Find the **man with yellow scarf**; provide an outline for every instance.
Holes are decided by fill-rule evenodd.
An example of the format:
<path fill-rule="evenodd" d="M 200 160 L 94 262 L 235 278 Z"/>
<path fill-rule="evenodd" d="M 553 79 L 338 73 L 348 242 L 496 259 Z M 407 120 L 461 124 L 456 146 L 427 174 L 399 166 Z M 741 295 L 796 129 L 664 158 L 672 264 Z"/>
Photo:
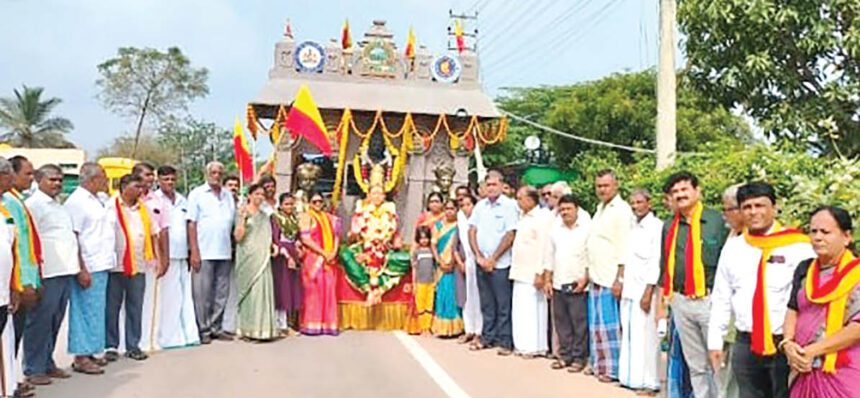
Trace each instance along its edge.
<path fill-rule="evenodd" d="M 676 213 L 673 218 L 665 223 L 662 231 L 661 272 L 659 280 L 664 304 L 671 305 L 673 320 L 681 341 L 685 361 L 689 369 L 692 387 L 695 398 L 716 398 L 719 394 L 710 368 L 706 340 L 709 319 L 710 295 L 722 247 L 728 234 L 724 221 L 718 212 L 704 207 L 700 200 L 701 190 L 696 176 L 686 171 L 682 171 L 669 176 L 665 187 L 672 199 Z"/>
<path fill-rule="evenodd" d="M 135 360 L 146 360 L 147 356 L 139 347 L 141 339 L 144 294 L 146 289 L 146 279 L 144 268 L 154 266 L 156 259 L 155 244 L 159 226 L 153 222 L 153 215 L 141 199 L 143 178 L 140 174 L 124 175 L 120 180 L 120 195 L 110 200 L 107 206 L 108 212 L 112 215 L 115 225 L 117 266 L 111 270 L 108 282 L 107 305 L 106 360 L 113 361 L 118 360 L 119 334 L 118 326 L 120 309 L 124 303 L 125 311 L 125 342 L 126 356 Z"/>
<path fill-rule="evenodd" d="M 708 347 L 713 368 L 717 373 L 723 364 L 723 339 L 728 331 L 730 317 L 734 315 L 737 335 L 732 354 L 733 373 L 737 379 L 741 398 L 787 398 L 789 368 L 785 355 L 777 352 L 777 346 L 782 340 L 783 324 L 792 286 L 792 278 L 799 263 L 815 256 L 808 236 L 798 229 L 783 226 L 774 219 L 777 211 L 775 190 L 771 185 L 761 182 L 753 182 L 740 187 L 737 192 L 737 201 L 746 227 L 742 234 L 729 239 L 722 250 L 712 293 L 708 338 Z"/>

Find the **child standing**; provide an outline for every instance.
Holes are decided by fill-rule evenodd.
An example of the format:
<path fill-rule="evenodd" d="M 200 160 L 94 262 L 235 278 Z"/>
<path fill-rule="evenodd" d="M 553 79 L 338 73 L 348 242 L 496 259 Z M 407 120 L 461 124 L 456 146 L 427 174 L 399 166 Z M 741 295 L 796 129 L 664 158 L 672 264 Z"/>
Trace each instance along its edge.
<path fill-rule="evenodd" d="M 407 326 L 407 331 L 411 334 L 421 334 L 430 331 L 433 321 L 434 298 L 435 292 L 435 263 L 431 243 L 432 236 L 430 228 L 426 226 L 421 226 L 416 230 L 415 239 L 417 246 L 412 252 L 412 271 L 414 294 L 413 310 Z"/>

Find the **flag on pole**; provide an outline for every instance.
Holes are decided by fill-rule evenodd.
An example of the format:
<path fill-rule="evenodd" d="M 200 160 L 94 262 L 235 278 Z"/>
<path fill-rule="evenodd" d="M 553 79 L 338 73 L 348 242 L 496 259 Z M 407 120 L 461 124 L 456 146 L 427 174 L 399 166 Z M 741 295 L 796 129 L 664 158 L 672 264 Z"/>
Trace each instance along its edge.
<path fill-rule="evenodd" d="M 291 24 L 289 19 L 288 18 L 286 22 L 284 36 L 291 39 L 293 38 L 293 32 L 292 34 Z"/>
<path fill-rule="evenodd" d="M 465 49 L 465 41 L 463 29 L 460 20 L 455 20 L 455 24 L 454 28 L 456 41 L 458 52 L 462 53 Z"/>
<path fill-rule="evenodd" d="M 406 58 L 411 59 L 415 59 L 415 36 L 414 31 L 411 26 L 408 32 L 407 39 L 404 53 Z"/>
<path fill-rule="evenodd" d="M 253 160 L 246 137 L 243 131 L 242 126 L 238 117 L 236 117 L 234 127 L 233 143 L 234 147 L 234 154 L 238 170 L 241 177 L 244 182 L 252 181 L 254 176 L 253 164 Z"/>
<path fill-rule="evenodd" d="M 332 148 L 328 138 L 327 131 L 318 108 L 311 95 L 309 88 L 303 84 L 299 89 L 285 122 L 285 128 L 289 129 L 293 139 L 296 139 L 298 135 L 302 136 L 319 149 L 321 153 L 327 157 L 331 157 L 332 153 Z"/>
<path fill-rule="evenodd" d="M 352 47 L 352 42 L 349 25 L 348 18 L 344 23 L 342 29 L 342 36 L 341 41 L 343 49 L 348 49 Z"/>

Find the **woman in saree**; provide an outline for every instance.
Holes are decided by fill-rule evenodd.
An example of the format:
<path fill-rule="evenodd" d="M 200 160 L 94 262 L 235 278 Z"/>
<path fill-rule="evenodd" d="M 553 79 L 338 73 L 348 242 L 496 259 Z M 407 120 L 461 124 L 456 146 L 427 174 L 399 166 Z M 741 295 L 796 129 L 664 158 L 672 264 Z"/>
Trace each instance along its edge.
<path fill-rule="evenodd" d="M 438 221 L 442 219 L 444 216 L 443 208 L 444 198 L 442 194 L 438 192 L 433 192 L 428 195 L 426 211 L 421 213 L 417 218 L 415 227 L 416 231 L 418 227 L 425 226 L 432 229 Z"/>
<path fill-rule="evenodd" d="M 249 187 L 248 202 L 238 211 L 234 236 L 237 243 L 235 268 L 238 299 L 237 335 L 246 340 L 261 341 L 273 340 L 281 336 L 276 323 L 272 270 L 271 266 L 272 242 L 272 228 L 270 218 L 260 209 L 265 199 L 263 185 L 254 184 Z"/>
<path fill-rule="evenodd" d="M 272 270 L 274 281 L 275 302 L 278 326 L 283 332 L 287 332 L 288 328 L 298 330 L 299 312 L 302 306 L 302 287 L 299 266 L 301 261 L 300 252 L 300 245 L 297 240 L 299 231 L 298 218 L 295 209 L 295 198 L 289 193 L 283 193 L 279 198 L 279 207 L 272 217 L 273 243 L 276 252 L 272 258 Z"/>
<path fill-rule="evenodd" d="M 304 250 L 301 272 L 301 276 L 304 296 L 300 328 L 301 333 L 307 335 L 330 335 L 334 336 L 338 334 L 338 304 L 336 294 L 336 277 L 337 255 L 339 243 L 340 227 L 330 214 L 323 210 L 324 200 L 321 194 L 317 193 L 310 196 L 310 205 L 308 211 L 301 216 L 299 222 L 301 240 Z"/>
<path fill-rule="evenodd" d="M 817 257 L 799 264 L 794 276 L 793 286 L 784 325 L 784 338 L 777 347 L 786 353 L 792 372 L 789 382 L 791 386 L 790 397 L 795 398 L 832 398 L 860 396 L 860 288 L 860 262 L 852 252 L 852 221 L 849 214 L 842 208 L 826 206 L 813 211 L 811 218 L 809 232 Z"/>
<path fill-rule="evenodd" d="M 439 276 L 436 283 L 434 305 L 434 317 L 431 332 L 437 337 L 455 337 L 463 333 L 463 323 L 460 313 L 460 308 L 457 303 L 455 274 L 457 266 L 454 251 L 457 246 L 458 239 L 457 216 L 458 209 L 455 203 L 450 200 L 444 203 L 443 218 L 434 224 L 431 248 L 435 257 Z"/>

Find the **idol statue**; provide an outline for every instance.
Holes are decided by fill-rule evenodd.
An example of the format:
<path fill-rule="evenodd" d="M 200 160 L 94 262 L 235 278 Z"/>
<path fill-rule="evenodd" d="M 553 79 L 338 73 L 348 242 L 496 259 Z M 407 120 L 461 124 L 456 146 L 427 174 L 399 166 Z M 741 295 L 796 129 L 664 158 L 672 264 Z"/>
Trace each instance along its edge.
<path fill-rule="evenodd" d="M 384 293 L 398 286 L 402 278 L 410 269 L 409 254 L 402 251 L 402 241 L 398 231 L 399 227 L 399 220 L 394 203 L 386 200 L 385 183 L 386 172 L 382 164 L 374 164 L 371 170 L 366 198 L 358 201 L 352 217 L 351 227 L 348 238 L 352 244 L 342 249 L 340 254 L 347 280 L 352 287 L 366 296 L 366 305 L 371 306 L 382 302 Z"/>
<path fill-rule="evenodd" d="M 299 164 L 296 168 L 296 177 L 298 190 L 294 194 L 296 210 L 299 213 L 303 213 L 306 211 L 309 199 L 307 196 L 310 192 L 313 192 L 317 181 L 322 174 L 322 169 L 319 165 L 308 162 Z"/>
<path fill-rule="evenodd" d="M 441 193 L 446 198 L 450 198 L 451 190 L 455 173 L 455 170 L 448 164 L 442 164 L 434 169 L 434 174 L 436 178 L 433 191 Z"/>

